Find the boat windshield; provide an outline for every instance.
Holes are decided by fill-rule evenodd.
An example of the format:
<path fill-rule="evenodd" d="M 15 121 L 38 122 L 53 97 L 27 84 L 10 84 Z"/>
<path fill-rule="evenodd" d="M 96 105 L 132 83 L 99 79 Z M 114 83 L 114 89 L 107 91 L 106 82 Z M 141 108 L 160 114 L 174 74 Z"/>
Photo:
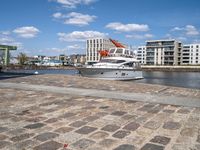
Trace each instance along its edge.
<path fill-rule="evenodd" d="M 103 59 L 99 62 L 103 63 L 101 62 L 106 63 L 104 62 L 109 63 L 124 63 L 126 61 L 124 60 L 109 59 Z"/>

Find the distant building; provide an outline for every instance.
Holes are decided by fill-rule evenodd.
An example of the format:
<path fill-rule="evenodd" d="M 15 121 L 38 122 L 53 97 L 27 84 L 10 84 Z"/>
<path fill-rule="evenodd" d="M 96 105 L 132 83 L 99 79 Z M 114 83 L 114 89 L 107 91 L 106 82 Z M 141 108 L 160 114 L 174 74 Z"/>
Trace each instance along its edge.
<path fill-rule="evenodd" d="M 182 43 L 172 39 L 168 40 L 157 40 L 147 41 L 146 44 L 146 64 L 151 65 L 180 65 L 181 63 L 181 53 Z"/>
<path fill-rule="evenodd" d="M 86 60 L 86 55 L 76 54 L 72 55 L 70 55 L 69 62 L 72 64 L 85 64 Z"/>
<path fill-rule="evenodd" d="M 91 38 L 93 39 L 88 39 L 86 42 L 86 62 L 89 63 L 98 62 L 100 58 L 100 56 L 98 52 L 100 50 L 108 50 L 113 47 L 115 47 L 115 46 L 109 39 L 103 38 Z"/>
<path fill-rule="evenodd" d="M 47 56 L 41 55 L 36 55 L 35 57 L 34 55 L 34 59 L 41 60 L 42 60 Z"/>
<path fill-rule="evenodd" d="M 142 46 L 138 47 L 136 56 L 137 60 L 139 60 L 141 64 L 146 64 L 146 46 Z"/>
<path fill-rule="evenodd" d="M 200 64 L 200 44 L 187 44 L 189 45 L 184 45 L 182 49 L 182 63 L 180 64 L 187 65 L 189 64 L 192 65 Z"/>

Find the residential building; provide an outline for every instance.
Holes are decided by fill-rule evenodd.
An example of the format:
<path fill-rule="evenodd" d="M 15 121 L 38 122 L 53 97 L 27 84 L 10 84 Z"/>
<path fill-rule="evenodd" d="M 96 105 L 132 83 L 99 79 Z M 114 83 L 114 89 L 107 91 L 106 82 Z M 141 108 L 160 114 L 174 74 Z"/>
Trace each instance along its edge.
<path fill-rule="evenodd" d="M 182 43 L 177 41 L 173 39 L 169 39 L 171 40 L 155 40 L 147 41 L 146 44 L 146 64 L 151 65 L 180 65 L 181 63 L 181 53 Z"/>
<path fill-rule="evenodd" d="M 139 60 L 141 64 L 146 64 L 146 46 L 142 46 L 138 47 L 136 56 L 137 60 Z"/>
<path fill-rule="evenodd" d="M 115 46 L 111 41 L 110 39 L 102 38 L 91 38 L 93 39 L 88 39 L 86 42 L 86 61 L 89 65 L 91 63 L 98 62 L 100 58 L 100 56 L 99 51 L 102 50 L 108 50 L 113 47 L 115 47 Z"/>
<path fill-rule="evenodd" d="M 200 44 L 187 44 L 189 45 L 184 45 L 182 49 L 182 56 L 181 54 L 182 58 L 182 63 L 180 64 L 185 65 L 193 65 L 200 64 Z"/>
<path fill-rule="evenodd" d="M 86 55 L 76 54 L 72 54 L 74 55 L 70 55 L 70 60 L 68 61 L 72 64 L 85 64 L 86 60 Z"/>

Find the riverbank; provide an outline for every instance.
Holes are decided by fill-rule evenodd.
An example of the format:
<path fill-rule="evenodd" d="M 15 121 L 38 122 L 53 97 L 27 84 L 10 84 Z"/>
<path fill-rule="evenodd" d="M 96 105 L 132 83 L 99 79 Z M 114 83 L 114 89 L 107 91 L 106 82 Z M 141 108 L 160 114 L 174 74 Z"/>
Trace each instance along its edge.
<path fill-rule="evenodd" d="M 200 135 L 198 131 L 200 127 L 200 90 L 189 89 L 156 85 L 128 82 L 99 80 L 66 75 L 34 75 L 30 76 L 16 77 L 1 80 L 0 85 L 0 148 L 9 149 L 32 149 L 36 150 L 49 149 L 84 149 L 91 150 L 95 149 L 118 150 L 128 149 L 143 150 L 151 149 L 154 150 L 165 150 L 163 149 L 177 150 L 182 149 L 187 150 L 200 148 Z"/>
<path fill-rule="evenodd" d="M 17 70 L 15 71 L 20 70 L 46 70 L 44 69 L 53 70 L 53 69 L 56 70 L 62 69 L 69 70 L 73 70 L 77 69 L 73 66 L 53 66 L 55 67 L 48 66 L 44 66 L 28 65 L 12 65 L 5 67 L 5 66 L 1 68 L 1 71 L 4 71 Z"/>
<path fill-rule="evenodd" d="M 141 67 L 143 71 L 161 71 L 172 72 L 176 71 L 174 72 L 200 72 L 200 65 L 198 66 L 152 66 L 142 65 Z"/>

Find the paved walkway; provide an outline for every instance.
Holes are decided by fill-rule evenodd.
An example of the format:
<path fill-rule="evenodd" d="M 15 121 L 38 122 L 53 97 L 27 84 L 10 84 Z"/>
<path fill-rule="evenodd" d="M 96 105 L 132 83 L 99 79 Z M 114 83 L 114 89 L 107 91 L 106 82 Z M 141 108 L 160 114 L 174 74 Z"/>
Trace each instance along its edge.
<path fill-rule="evenodd" d="M 67 87 L 69 88 L 63 87 L 50 86 L 40 85 L 36 85 L 20 83 L 11 83 L 7 82 L 9 83 L 0 83 L 0 87 L 3 88 L 8 88 L 24 90 L 32 90 L 37 91 L 50 92 L 64 94 L 68 94 L 80 96 L 91 96 L 103 98 L 119 99 L 124 100 L 138 101 L 154 103 L 165 104 L 175 105 L 179 106 L 194 107 L 200 107 L 200 99 L 198 98 L 191 97 L 188 101 L 188 97 L 174 96 L 169 96 L 157 94 L 141 93 L 127 92 L 117 91 L 119 92 L 114 91 L 110 91 L 94 89 L 73 88 Z"/>
<path fill-rule="evenodd" d="M 172 98 L 178 98 L 178 101 L 194 101 L 198 104 L 199 91 L 197 90 L 140 84 L 129 83 L 123 82 L 91 80 L 86 79 L 81 81 L 79 77 L 61 76 L 52 76 L 45 75 L 41 76 L 32 76 L 2 80 L 0 82 L 0 149 L 15 150 L 29 149 L 40 150 L 55 150 L 53 149 L 68 150 L 134 150 L 200 150 L 200 108 L 194 107 L 189 107 L 165 104 L 160 104 L 158 100 L 165 99 L 173 102 Z M 77 88 L 77 84 L 86 83 L 88 83 Z M 123 94 L 130 93 L 128 97 L 124 98 Z M 104 83 L 106 87 L 98 87 Z M 93 90 L 84 86 L 92 86 Z M 121 86 L 126 88 L 121 90 Z M 128 90 L 132 89 L 132 93 Z M 130 99 L 129 101 L 122 99 Z M 120 83 L 120 86 L 116 86 Z M 135 87 L 137 84 L 137 90 Z M 186 91 L 194 92 L 190 93 Z"/>

